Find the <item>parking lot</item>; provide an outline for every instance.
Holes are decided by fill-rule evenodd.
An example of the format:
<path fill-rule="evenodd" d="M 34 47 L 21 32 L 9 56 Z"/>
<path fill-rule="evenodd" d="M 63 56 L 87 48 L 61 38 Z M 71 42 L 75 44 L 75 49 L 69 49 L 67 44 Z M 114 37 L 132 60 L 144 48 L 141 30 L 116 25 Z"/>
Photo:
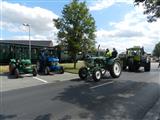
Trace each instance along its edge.
<path fill-rule="evenodd" d="M 34 77 L 30 74 L 26 74 L 20 75 L 20 79 L 19 77 L 18 79 L 13 76 L 8 74 L 9 73 L 2 74 L 4 73 L 0 74 L 1 77 L 0 78 L 1 85 L 0 89 L 1 93 L 3 91 L 7 91 L 15 89 L 23 88 L 28 87 L 39 85 L 51 83 L 55 83 L 57 82 L 69 80 L 78 78 L 78 75 L 76 74 L 66 73 L 66 72 L 63 74 L 58 74 L 42 75 L 38 75 L 35 77 Z"/>
<path fill-rule="evenodd" d="M 79 78 L 78 74 L 74 74 L 66 72 L 63 74 L 55 74 L 51 73 L 50 75 L 40 75 L 42 74 L 35 76 L 37 77 L 33 77 L 32 74 L 21 74 L 19 78 L 18 79 L 13 76 L 15 75 L 11 75 L 8 73 L 0 73 L 0 92 L 12 90 L 17 89 L 29 87 L 40 85 L 52 83 L 54 83 L 70 80 Z M 158 63 L 152 63 L 152 68 L 157 71 L 157 70 L 160 71 L 157 69 Z M 143 67 L 142 70 L 143 72 Z M 105 75 L 108 76 L 110 75 Z M 124 74 L 123 72 L 122 74 Z M 134 79 L 134 76 L 133 77 Z"/>
<path fill-rule="evenodd" d="M 152 63 L 152 68 L 150 72 L 144 72 L 143 68 L 137 72 L 133 72 L 123 71 L 121 77 L 117 79 L 113 79 L 106 74 L 106 77 L 99 82 L 94 82 L 91 78 L 87 81 L 80 80 L 78 75 L 69 73 L 60 74 L 44 75 L 39 75 L 35 77 L 31 75 L 23 75 L 16 79 L 14 77 L 7 74 L 1 74 L 0 84 L 1 84 L 1 102 L 2 103 L 1 110 L 1 114 L 0 118 L 4 118 L 6 119 L 12 116 L 11 120 L 40 120 L 39 118 L 45 119 L 46 118 L 50 118 L 47 120 L 58 119 L 64 119 L 67 117 L 71 119 L 86 119 L 90 120 L 95 119 L 126 119 L 135 120 L 139 119 L 148 120 L 159 120 L 159 114 L 160 107 L 159 109 L 160 102 L 159 98 L 160 70 L 157 68 L 158 64 L 156 63 Z"/>

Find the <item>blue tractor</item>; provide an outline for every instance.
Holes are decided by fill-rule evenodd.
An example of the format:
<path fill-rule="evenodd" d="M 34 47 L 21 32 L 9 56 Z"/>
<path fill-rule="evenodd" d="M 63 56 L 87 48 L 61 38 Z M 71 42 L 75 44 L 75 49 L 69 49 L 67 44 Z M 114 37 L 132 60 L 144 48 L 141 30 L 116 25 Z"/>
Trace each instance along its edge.
<path fill-rule="evenodd" d="M 40 54 L 39 61 L 37 67 L 38 67 L 38 71 L 41 73 L 44 73 L 45 75 L 49 75 L 50 73 L 51 72 L 63 74 L 64 73 L 64 69 L 63 66 L 59 66 L 59 60 L 56 56 L 55 58 L 52 54 L 51 55 L 47 49 L 43 50 L 42 50 Z"/>

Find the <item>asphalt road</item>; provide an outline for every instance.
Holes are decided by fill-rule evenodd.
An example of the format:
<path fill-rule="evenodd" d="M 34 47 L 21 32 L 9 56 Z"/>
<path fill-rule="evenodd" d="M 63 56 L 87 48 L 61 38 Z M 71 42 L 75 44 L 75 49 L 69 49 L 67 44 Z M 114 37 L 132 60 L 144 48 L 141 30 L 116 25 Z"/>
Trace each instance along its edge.
<path fill-rule="evenodd" d="M 123 120 L 125 119 L 130 120 L 134 120 L 147 119 L 146 115 L 149 113 L 154 115 L 150 112 L 155 111 L 151 109 L 154 108 L 158 101 L 160 96 L 160 70 L 157 69 L 155 63 L 152 67 L 151 72 L 143 72 L 143 70 L 136 73 L 132 72 L 123 72 L 119 79 L 113 79 L 107 76 L 101 81 L 96 83 L 89 79 L 87 82 L 75 79 L 68 81 L 53 83 L 45 84 L 14 90 L 9 91 L 1 92 L 0 116 L 0 120 L 71 120 L 119 120 Z M 156 107 L 160 111 L 160 109 Z"/>

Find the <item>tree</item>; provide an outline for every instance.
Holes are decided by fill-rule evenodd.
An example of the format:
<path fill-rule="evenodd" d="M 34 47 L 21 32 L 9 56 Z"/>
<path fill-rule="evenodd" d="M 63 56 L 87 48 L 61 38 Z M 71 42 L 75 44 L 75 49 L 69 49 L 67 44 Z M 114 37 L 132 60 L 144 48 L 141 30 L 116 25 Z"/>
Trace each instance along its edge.
<path fill-rule="evenodd" d="M 159 58 L 160 56 L 160 42 L 156 44 L 154 50 L 153 51 L 153 55 Z"/>
<path fill-rule="evenodd" d="M 148 14 L 148 22 L 152 22 L 157 20 L 157 18 L 160 18 L 160 0 L 135 0 L 136 5 L 140 4 L 138 3 L 144 3 L 142 4 L 146 7 L 145 8 L 144 14 Z"/>
<path fill-rule="evenodd" d="M 78 0 L 74 0 L 69 4 L 64 6 L 62 13 L 62 17 L 57 19 L 54 19 L 53 21 L 55 25 L 58 30 L 58 41 L 61 45 L 65 45 L 67 47 L 69 54 L 73 60 L 74 62 L 74 68 L 76 68 L 76 55 L 80 52 L 84 53 L 94 48 L 95 46 L 95 32 L 96 30 L 95 21 L 94 19 L 89 12 L 89 10 L 87 7 L 85 2 L 78 2 Z"/>

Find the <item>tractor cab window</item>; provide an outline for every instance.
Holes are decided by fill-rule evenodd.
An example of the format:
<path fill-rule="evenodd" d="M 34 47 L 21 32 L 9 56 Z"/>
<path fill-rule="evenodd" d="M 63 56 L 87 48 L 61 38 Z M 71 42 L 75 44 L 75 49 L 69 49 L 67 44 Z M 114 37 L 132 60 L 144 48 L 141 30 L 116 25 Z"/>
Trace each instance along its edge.
<path fill-rule="evenodd" d="M 135 56 L 140 55 L 140 51 L 138 50 L 128 50 L 127 53 L 129 56 Z"/>
<path fill-rule="evenodd" d="M 137 51 L 135 50 L 133 51 L 132 52 L 133 57 L 134 56 L 137 55 Z"/>

